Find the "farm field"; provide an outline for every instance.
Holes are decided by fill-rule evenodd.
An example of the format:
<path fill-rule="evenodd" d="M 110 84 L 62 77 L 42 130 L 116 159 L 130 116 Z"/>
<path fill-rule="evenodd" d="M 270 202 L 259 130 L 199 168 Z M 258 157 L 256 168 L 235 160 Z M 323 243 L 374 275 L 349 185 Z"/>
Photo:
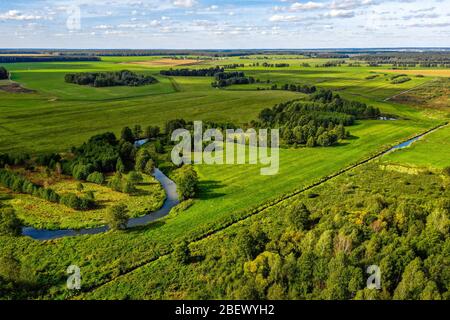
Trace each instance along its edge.
<path fill-rule="evenodd" d="M 125 126 L 164 126 L 167 121 L 176 119 L 230 122 L 245 127 L 264 109 L 288 101 L 307 98 L 306 94 L 279 89 L 269 90 L 274 84 L 279 88 L 284 84 L 313 85 L 320 89 L 330 89 L 345 99 L 361 102 L 377 108 L 394 120 L 357 120 L 354 125 L 346 127 L 351 136 L 330 147 L 289 146 L 280 149 L 280 170 L 276 176 L 261 176 L 259 165 L 195 165 L 195 171 L 199 177 L 198 193 L 189 206 L 177 214 L 171 214 L 151 224 L 130 229 L 40 242 L 27 237 L 12 238 L 0 235 L 0 253 L 17 252 L 24 270 L 32 270 L 29 281 L 40 289 L 32 289 L 31 298 L 202 298 L 201 293 L 188 286 L 163 293 L 160 289 L 150 292 L 155 288 L 184 284 L 190 278 L 156 280 L 165 270 L 169 275 L 192 271 L 196 264 L 180 266 L 174 262 L 171 253 L 183 241 L 192 242 L 193 255 L 217 256 L 223 254 L 212 249 L 220 241 L 229 241 L 239 228 L 244 228 L 248 217 L 255 222 L 263 207 L 265 230 L 283 225 L 282 209 L 273 209 L 271 205 L 323 179 L 448 121 L 449 109 L 426 108 L 390 98 L 433 82 L 439 74 L 433 70 L 423 77 L 411 77 L 410 81 L 398 84 L 392 83 L 392 76 L 386 67 L 350 66 L 322 67 L 329 59 L 306 58 L 302 55 L 247 56 L 198 60 L 194 56 L 175 60 L 163 56 L 135 57 L 103 57 L 101 62 L 47 62 L 6 64 L 13 81 L 30 92 L 14 93 L 0 90 L 0 153 L 68 153 L 71 147 L 80 145 L 94 135 L 112 131 L 118 138 Z M 76 228 L 97 226 L 104 223 L 105 208 L 84 212 L 74 211 L 29 195 L 12 193 L 0 188 L 1 203 L 12 206 L 25 224 L 43 228 Z M 448 125 L 426 136 L 407 149 L 388 154 L 375 161 L 433 168 L 439 172 L 450 165 L 447 145 L 450 138 Z M 133 217 L 160 207 L 164 199 L 163 188 L 147 175 L 143 185 L 139 187 L 146 195 L 132 196 L 114 192 L 108 187 L 83 182 L 84 191 L 95 191 L 97 200 L 107 203 L 126 202 Z M 123 69 L 154 76 L 159 82 L 148 86 L 92 87 L 65 83 L 64 78 L 66 73 L 119 71 Z M 245 65 L 231 71 L 242 71 L 260 81 L 249 85 L 234 85 L 221 89 L 211 87 L 212 77 L 172 77 L 160 75 L 160 70 L 171 68 L 201 69 L 236 63 Z M 64 288 L 67 262 L 83 267 L 83 295 L 68 292 Z M 360 188 L 371 189 L 363 181 L 366 176 L 371 179 L 383 172 L 377 166 L 365 165 L 355 170 Z M 347 172 L 343 178 L 317 187 L 321 195 L 351 183 L 351 175 Z M 77 184 L 74 180 L 66 180 L 49 185 L 58 192 L 76 192 Z M 130 288 L 148 273 L 155 273 L 144 287 Z M 315 188 L 294 197 L 307 201 L 311 207 L 313 200 L 306 195 L 317 193 Z M 210 289 L 209 298 L 225 298 L 225 292 Z M 263 67 L 262 62 L 286 64 L 290 67 Z M 430 189 L 436 183 L 442 183 L 438 175 L 428 179 Z M 395 181 L 401 173 L 390 173 L 385 182 Z M 331 199 L 337 199 L 332 192 L 326 202 L 329 209 L 334 211 Z M 394 197 L 394 189 L 383 191 L 386 196 Z M 317 219 L 323 213 L 316 205 Z M 246 296 L 233 293 L 232 297 L 241 298 Z M 320 297 L 312 294 L 301 298 Z M 220 267 L 207 260 L 215 269 Z M 203 271 L 208 267 L 199 262 Z M 193 271 L 192 277 L 202 277 Z M 412 185 L 418 185 L 418 177 Z M 225 255 L 220 259 L 232 259 Z M 255 298 L 268 298 L 262 295 Z"/>

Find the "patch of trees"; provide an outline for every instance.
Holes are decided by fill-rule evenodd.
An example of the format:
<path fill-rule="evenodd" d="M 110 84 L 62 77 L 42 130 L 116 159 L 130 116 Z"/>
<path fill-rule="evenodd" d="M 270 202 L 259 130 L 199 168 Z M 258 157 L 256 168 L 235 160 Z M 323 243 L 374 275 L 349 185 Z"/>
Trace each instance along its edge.
<path fill-rule="evenodd" d="M 291 65 L 287 63 L 277 63 L 273 64 L 265 62 L 261 64 L 263 67 L 270 68 L 283 68 L 288 67 Z"/>
<path fill-rule="evenodd" d="M 246 66 L 243 64 L 230 64 L 222 66 L 223 69 L 230 69 L 243 68 Z"/>
<path fill-rule="evenodd" d="M 316 92 L 317 90 L 316 86 L 302 85 L 289 84 L 285 84 L 280 87 L 281 90 L 283 90 L 295 92 L 299 92 L 307 94 L 311 94 Z M 273 90 L 277 90 L 278 89 L 278 85 L 274 85 L 270 88 Z"/>
<path fill-rule="evenodd" d="M 279 104 L 271 109 L 266 109 L 262 110 L 257 121 L 252 123 L 258 127 L 263 127 L 280 128 L 282 141 L 289 145 L 304 145 L 308 147 L 321 146 L 329 146 L 335 144 L 338 140 L 348 138 L 349 134 L 344 127 L 353 125 L 356 119 L 377 119 L 380 115 L 379 109 L 372 107 L 360 102 L 350 101 L 343 99 L 329 90 L 320 90 L 312 95 L 309 101 L 293 101 Z"/>
<path fill-rule="evenodd" d="M 325 63 L 320 65 L 316 65 L 316 67 L 339 67 L 347 62 L 344 60 L 331 60 L 326 62 Z"/>
<path fill-rule="evenodd" d="M 0 80 L 10 79 L 9 78 L 9 73 L 6 68 L 5 68 L 1 66 L 0 67 Z"/>
<path fill-rule="evenodd" d="M 221 67 L 210 67 L 212 68 L 202 69 L 179 69 L 161 70 L 160 73 L 161 75 L 170 76 L 178 76 L 199 77 L 213 77 L 218 73 L 223 73 L 225 68 Z"/>
<path fill-rule="evenodd" d="M 68 62 L 89 61 L 101 61 L 101 58 L 93 56 L 59 56 L 53 56 L 0 56 L 0 63 L 8 63 L 31 62 Z"/>
<path fill-rule="evenodd" d="M 0 208 L 0 235 L 18 236 L 21 235 L 22 229 L 22 222 L 17 216 L 15 212 L 12 208 Z"/>
<path fill-rule="evenodd" d="M 191 199 L 195 197 L 198 191 L 198 175 L 192 165 L 186 165 L 177 170 L 174 179 L 177 184 L 177 189 L 180 201 L 185 201 L 183 200 Z"/>
<path fill-rule="evenodd" d="M 255 79 L 252 77 L 246 77 L 244 72 L 238 72 L 240 71 L 236 72 L 220 72 L 215 74 L 215 81 L 211 84 L 213 88 L 214 87 L 220 88 L 228 86 L 235 84 L 251 84 L 255 83 Z"/>
<path fill-rule="evenodd" d="M 407 77 L 400 77 L 393 79 L 391 82 L 391 84 L 399 84 L 407 82 L 411 80 L 411 78 Z"/>
<path fill-rule="evenodd" d="M 14 192 L 27 194 L 44 199 L 44 200 L 55 203 L 59 203 L 76 210 L 87 210 L 91 209 L 96 205 L 93 199 L 86 197 L 81 198 L 74 194 L 68 194 L 60 195 L 50 188 L 45 188 L 36 184 L 35 184 L 24 177 L 12 171 L 4 169 L 0 169 L 0 184 Z"/>
<path fill-rule="evenodd" d="M 127 86 L 140 86 L 152 84 L 158 82 L 155 78 L 149 75 L 138 74 L 127 70 L 124 70 L 116 72 L 84 73 L 71 73 L 65 75 L 65 82 L 70 83 L 81 85 L 87 85 L 95 87 Z"/>

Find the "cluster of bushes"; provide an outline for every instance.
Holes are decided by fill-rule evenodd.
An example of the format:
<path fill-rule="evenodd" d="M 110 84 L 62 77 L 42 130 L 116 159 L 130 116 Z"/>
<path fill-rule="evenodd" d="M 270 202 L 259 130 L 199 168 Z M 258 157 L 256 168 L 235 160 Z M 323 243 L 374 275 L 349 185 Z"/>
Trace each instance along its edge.
<path fill-rule="evenodd" d="M 356 119 L 361 119 L 378 118 L 380 114 L 379 109 L 368 106 L 363 103 L 345 100 L 329 91 L 320 90 L 312 95 L 309 101 L 293 101 L 279 104 L 271 109 L 265 109 L 260 112 L 258 121 L 251 123 L 258 127 L 277 127 L 281 129 L 282 141 L 287 144 L 294 144 L 305 145 L 309 147 L 320 146 L 329 146 L 341 139 L 347 138 L 349 134 L 343 127 L 353 125 Z"/>
<path fill-rule="evenodd" d="M 170 76 L 180 76 L 201 77 L 214 77 L 217 73 L 224 72 L 224 68 L 222 67 L 210 67 L 212 68 L 202 69 L 179 69 L 161 70 L 160 73 L 161 75 Z"/>
<path fill-rule="evenodd" d="M 283 90 L 295 92 L 299 92 L 307 94 L 315 93 L 317 90 L 316 86 L 302 85 L 289 84 L 285 84 L 280 87 L 281 90 Z M 278 86 L 277 85 L 273 85 L 271 89 L 273 90 L 277 90 L 278 88 Z"/>
<path fill-rule="evenodd" d="M 391 80 L 390 84 L 399 84 L 407 82 L 411 80 L 411 78 L 407 77 L 396 77 L 395 79 Z"/>
<path fill-rule="evenodd" d="M 246 66 L 243 64 L 227 64 L 229 65 L 225 65 L 224 64 L 223 69 L 230 69 L 243 68 Z"/>
<path fill-rule="evenodd" d="M 367 80 L 372 80 L 380 76 L 376 74 L 374 75 L 370 75 L 365 78 Z"/>
<path fill-rule="evenodd" d="M 25 153 L 11 153 L 9 154 L 0 154 L 0 168 L 4 167 L 6 165 L 24 165 L 31 157 L 29 154 Z"/>
<path fill-rule="evenodd" d="M 131 171 L 127 176 L 122 173 L 118 171 L 114 175 L 109 182 L 108 185 L 112 190 L 119 192 L 130 194 L 136 192 L 136 185 L 144 180 L 142 176 L 139 172 Z"/>
<path fill-rule="evenodd" d="M 9 72 L 4 67 L 0 66 L 0 80 L 9 79 Z"/>
<path fill-rule="evenodd" d="M 246 77 L 244 72 L 220 72 L 215 74 L 215 80 L 212 84 L 211 83 L 212 87 L 216 87 L 220 88 L 228 86 L 235 84 L 251 84 L 255 83 L 255 79 L 252 77 Z"/>
<path fill-rule="evenodd" d="M 127 86 L 139 86 L 152 84 L 158 82 L 154 77 L 147 75 L 137 74 L 133 72 L 126 70 L 115 72 L 87 73 L 71 73 L 65 75 L 65 82 L 70 83 L 81 85 L 87 85 L 95 87 Z"/>
<path fill-rule="evenodd" d="M 263 67 L 274 68 L 280 68 L 289 67 L 290 65 L 291 64 L 283 63 L 278 63 L 272 64 L 265 62 L 263 63 L 262 64 Z"/>
<path fill-rule="evenodd" d="M 55 203 L 60 203 L 76 210 L 87 210 L 93 208 L 95 204 L 94 200 L 89 198 L 81 198 L 73 194 L 60 195 L 51 189 L 40 186 L 33 183 L 24 177 L 9 170 L 0 169 L 0 183 L 7 188 L 15 192 L 27 194 Z"/>
<path fill-rule="evenodd" d="M 339 67 L 347 62 L 344 60 L 331 60 L 333 61 L 328 61 L 321 65 L 316 65 L 316 67 Z"/>

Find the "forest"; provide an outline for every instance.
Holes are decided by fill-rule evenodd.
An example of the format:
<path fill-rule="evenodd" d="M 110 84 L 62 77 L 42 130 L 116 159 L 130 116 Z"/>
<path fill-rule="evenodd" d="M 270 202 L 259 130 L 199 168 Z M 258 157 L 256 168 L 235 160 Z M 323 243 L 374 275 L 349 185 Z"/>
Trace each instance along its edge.
<path fill-rule="evenodd" d="M 65 82 L 70 83 L 81 85 L 87 85 L 95 87 L 129 86 L 142 86 L 156 83 L 157 81 L 155 78 L 149 75 L 138 74 L 127 70 L 124 70 L 116 72 L 86 73 L 70 73 L 65 75 Z"/>
<path fill-rule="evenodd" d="M 347 138 L 351 135 L 345 130 L 344 126 L 350 126 L 354 124 L 355 120 L 368 119 L 376 119 L 380 117 L 381 113 L 379 109 L 360 102 L 346 100 L 329 90 L 319 90 L 310 96 L 308 101 L 296 100 L 276 105 L 271 109 L 266 108 L 260 112 L 258 121 L 252 122 L 256 127 L 275 127 L 280 128 L 282 140 L 285 143 L 291 145 L 306 145 L 307 147 L 322 146 L 330 146 L 334 144 L 339 140 Z"/>

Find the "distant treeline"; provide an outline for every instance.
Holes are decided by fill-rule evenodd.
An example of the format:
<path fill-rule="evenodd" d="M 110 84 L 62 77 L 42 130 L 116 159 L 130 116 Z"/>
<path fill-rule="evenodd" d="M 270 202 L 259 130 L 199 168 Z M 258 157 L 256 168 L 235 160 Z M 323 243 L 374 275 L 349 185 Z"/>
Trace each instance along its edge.
<path fill-rule="evenodd" d="M 0 68 L 0 80 L 9 79 L 9 73 L 6 68 L 2 67 L 1 65 Z"/>
<path fill-rule="evenodd" d="M 283 142 L 290 145 L 306 145 L 307 147 L 322 146 L 331 146 L 339 140 L 347 138 L 349 134 L 344 127 L 353 125 L 356 119 L 377 119 L 380 115 L 380 110 L 360 102 L 344 100 L 338 95 L 334 94 L 329 90 L 320 90 L 311 96 L 309 101 L 292 101 L 279 104 L 271 109 L 263 109 L 259 115 L 258 121 L 251 122 L 253 126 L 262 127 L 280 128 L 282 141 Z"/>
<path fill-rule="evenodd" d="M 224 72 L 224 68 L 220 67 L 210 67 L 212 68 L 202 69 L 177 69 L 161 70 L 160 73 L 161 75 L 170 76 L 180 76 L 201 77 L 213 77 L 218 73 L 222 73 Z"/>
<path fill-rule="evenodd" d="M 127 86 L 139 86 L 152 84 L 158 82 L 154 77 L 147 75 L 137 74 L 133 72 L 126 70 L 115 72 L 87 73 L 71 73 L 65 75 L 65 82 L 70 83 L 81 85 L 89 85 L 95 87 Z"/>
<path fill-rule="evenodd" d="M 357 60 L 361 60 L 369 62 L 373 66 L 381 64 L 391 64 L 395 67 L 414 67 L 418 66 L 423 67 L 450 67 L 450 54 L 447 50 L 447 52 L 402 52 L 382 53 L 363 55 L 352 57 L 352 59 Z"/>
<path fill-rule="evenodd" d="M 0 63 L 8 63 L 31 62 L 67 62 L 88 61 L 100 61 L 101 59 L 95 56 L 0 56 Z"/>

